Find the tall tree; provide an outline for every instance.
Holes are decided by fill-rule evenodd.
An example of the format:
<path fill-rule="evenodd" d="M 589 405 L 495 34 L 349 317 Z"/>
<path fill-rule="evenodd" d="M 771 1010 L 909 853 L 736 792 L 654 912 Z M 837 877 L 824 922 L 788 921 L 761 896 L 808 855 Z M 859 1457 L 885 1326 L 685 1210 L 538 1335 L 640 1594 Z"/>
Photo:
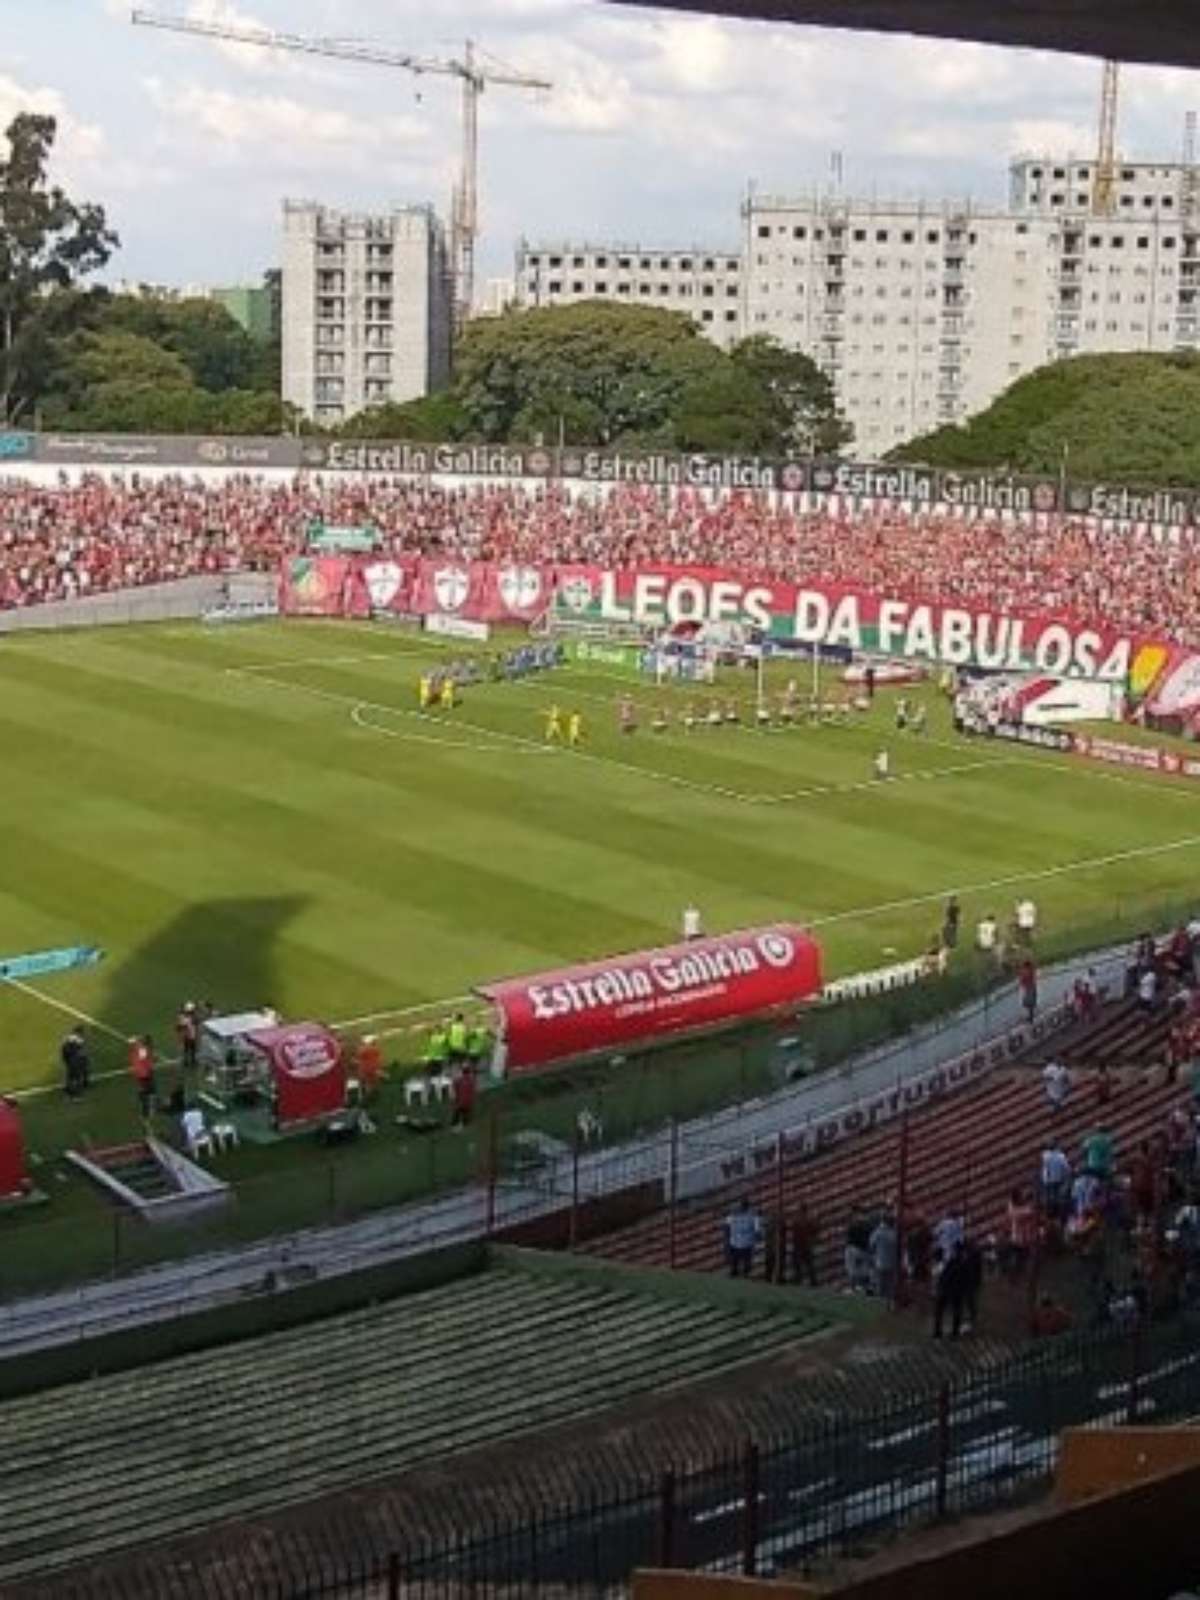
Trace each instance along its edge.
<path fill-rule="evenodd" d="M 852 429 L 838 412 L 832 381 L 808 355 L 788 349 L 770 336 L 756 335 L 739 342 L 730 353 L 733 364 L 769 398 L 776 414 L 776 426 L 785 452 L 809 455 L 835 455 L 852 439 Z"/>
<path fill-rule="evenodd" d="M 7 156 L 0 160 L 0 424 L 15 422 L 36 401 L 39 359 L 45 356 L 47 327 L 55 315 L 54 298 L 106 264 L 119 240 L 108 225 L 102 206 L 76 202 L 49 180 L 48 165 L 57 130 L 53 117 L 23 113 L 15 117 L 6 131 Z"/>

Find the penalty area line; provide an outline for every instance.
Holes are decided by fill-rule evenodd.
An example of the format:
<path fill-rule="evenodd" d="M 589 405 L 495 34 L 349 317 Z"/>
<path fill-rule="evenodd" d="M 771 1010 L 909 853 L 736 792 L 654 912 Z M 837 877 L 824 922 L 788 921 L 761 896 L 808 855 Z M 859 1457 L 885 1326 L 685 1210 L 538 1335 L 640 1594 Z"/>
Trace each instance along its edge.
<path fill-rule="evenodd" d="M 24 981 L 6 976 L 2 981 L 11 988 L 38 1001 L 47 1006 L 86 1024 L 123 1043 L 128 1043 L 128 1037 L 97 1018 L 67 1003 L 45 994 Z"/>

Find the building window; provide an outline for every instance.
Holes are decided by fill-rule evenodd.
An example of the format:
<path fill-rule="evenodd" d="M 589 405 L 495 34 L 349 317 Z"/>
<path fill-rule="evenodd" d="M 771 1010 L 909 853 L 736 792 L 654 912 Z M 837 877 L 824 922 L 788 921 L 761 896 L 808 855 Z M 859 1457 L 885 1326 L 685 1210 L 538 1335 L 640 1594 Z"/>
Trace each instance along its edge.
<path fill-rule="evenodd" d="M 596 258 L 595 263 L 596 268 L 606 268 L 608 264 L 607 257 L 602 255 Z"/>
<path fill-rule="evenodd" d="M 877 229 L 875 235 L 875 239 L 877 243 L 884 243 L 888 241 L 888 231 L 885 229 Z"/>
<path fill-rule="evenodd" d="M 767 225 L 759 225 L 757 229 L 757 237 L 761 239 L 765 239 L 770 237 L 770 227 Z"/>
<path fill-rule="evenodd" d="M 606 280 L 598 280 L 595 285 L 595 293 L 599 295 L 605 294 L 608 290 L 608 286 Z"/>
<path fill-rule="evenodd" d="M 737 313 L 731 310 L 727 310 L 725 313 L 725 321 L 728 323 L 732 323 L 736 321 Z"/>
<path fill-rule="evenodd" d="M 649 296 L 651 293 L 651 286 L 644 283 L 639 286 L 639 295 L 644 296 Z"/>
<path fill-rule="evenodd" d="M 571 288 L 573 293 L 578 294 L 584 294 L 585 286 L 582 280 L 573 280 Z"/>
<path fill-rule="evenodd" d="M 853 230 L 852 237 L 855 242 L 865 242 L 866 238 L 866 230 L 861 228 L 857 228 Z"/>

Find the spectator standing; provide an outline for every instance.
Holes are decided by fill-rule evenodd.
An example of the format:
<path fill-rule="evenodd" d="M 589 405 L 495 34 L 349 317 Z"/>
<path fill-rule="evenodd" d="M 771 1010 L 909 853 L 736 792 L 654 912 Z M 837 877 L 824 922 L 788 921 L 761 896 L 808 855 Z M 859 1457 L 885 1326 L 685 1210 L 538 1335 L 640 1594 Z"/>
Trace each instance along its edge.
<path fill-rule="evenodd" d="M 880 1217 L 870 1235 L 869 1245 L 872 1268 L 872 1291 L 882 1300 L 890 1302 L 895 1294 L 898 1251 L 898 1238 L 895 1224 L 890 1214 L 885 1211 Z"/>
<path fill-rule="evenodd" d="M 181 1009 L 176 1019 L 175 1030 L 180 1052 L 181 1065 L 185 1075 L 194 1071 L 198 1063 L 199 1022 L 195 1002 L 188 1001 Z"/>
<path fill-rule="evenodd" d="M 725 1230 L 731 1277 L 751 1277 L 755 1249 L 762 1233 L 761 1219 L 752 1206 L 749 1197 L 743 1197 L 725 1220 Z"/>
<path fill-rule="evenodd" d="M 942 942 L 947 950 L 954 950 L 958 943 L 961 915 L 961 909 L 957 896 L 951 895 L 947 901 L 944 914 L 942 934 Z"/>
<path fill-rule="evenodd" d="M 968 1283 L 968 1271 L 964 1256 L 964 1247 L 961 1241 L 956 1244 L 948 1257 L 943 1258 L 937 1281 L 935 1293 L 935 1311 L 933 1337 L 942 1338 L 946 1313 L 950 1312 L 952 1337 L 959 1338 L 962 1328 L 964 1305 Z"/>
<path fill-rule="evenodd" d="M 1043 1150 L 1041 1160 L 1041 1181 L 1043 1206 L 1047 1215 L 1060 1222 L 1065 1214 L 1070 1188 L 1072 1170 L 1069 1160 L 1057 1143 L 1050 1143 Z"/>
<path fill-rule="evenodd" d="M 817 1287 L 818 1280 L 816 1253 L 820 1232 L 819 1220 L 802 1200 L 797 1203 L 790 1222 L 791 1263 L 793 1280 L 796 1284 L 806 1281 L 810 1287 Z"/>
<path fill-rule="evenodd" d="M 1031 957 L 1027 955 L 1022 960 L 1018 969 L 1018 986 L 1021 1005 L 1027 1024 L 1031 1024 L 1036 1013 L 1038 1001 L 1038 979 L 1036 966 Z"/>
<path fill-rule="evenodd" d="M 849 1289 L 854 1292 L 861 1291 L 870 1284 L 870 1256 L 871 1224 L 861 1206 L 854 1206 L 847 1228 L 844 1257 L 845 1272 Z"/>
<path fill-rule="evenodd" d="M 134 1081 L 141 1116 L 144 1120 L 148 1119 L 153 1108 L 155 1091 L 155 1061 L 151 1035 L 130 1038 L 129 1059 L 129 1069 Z"/>
<path fill-rule="evenodd" d="M 1036 1210 L 1029 1194 L 1024 1188 L 1018 1187 L 1011 1192 L 1007 1207 L 1007 1236 L 1003 1267 L 1007 1277 L 1017 1279 L 1023 1275 L 1031 1255 L 1036 1240 L 1037 1226 Z"/>
<path fill-rule="evenodd" d="M 451 1126 L 457 1130 L 465 1129 L 471 1122 L 475 1107 L 477 1091 L 476 1077 L 473 1068 L 468 1064 L 463 1064 L 454 1076 L 452 1089 L 453 1103 Z"/>
<path fill-rule="evenodd" d="M 79 1098 L 90 1086 L 90 1059 L 82 1026 L 77 1025 L 64 1039 L 60 1048 L 60 1056 L 64 1071 L 64 1087 L 66 1095 L 71 1098 Z"/>
<path fill-rule="evenodd" d="M 1070 1093 L 1071 1081 L 1067 1067 L 1055 1059 L 1050 1059 L 1043 1068 L 1042 1079 L 1046 1099 L 1053 1112 L 1057 1114 L 1065 1108 Z"/>

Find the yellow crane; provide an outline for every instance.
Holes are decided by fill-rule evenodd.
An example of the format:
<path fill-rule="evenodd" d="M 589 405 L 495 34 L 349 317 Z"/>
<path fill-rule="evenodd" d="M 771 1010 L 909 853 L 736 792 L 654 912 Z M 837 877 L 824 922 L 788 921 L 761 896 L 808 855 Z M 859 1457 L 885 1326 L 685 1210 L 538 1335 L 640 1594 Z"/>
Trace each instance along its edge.
<path fill-rule="evenodd" d="M 1112 215 L 1115 201 L 1116 179 L 1116 154 L 1115 149 L 1119 86 L 1119 63 L 1107 59 L 1103 65 L 1096 166 L 1092 195 L 1093 215 L 1104 217 Z"/>
<path fill-rule="evenodd" d="M 522 72 L 485 67 L 477 60 L 475 44 L 467 40 L 461 58 L 427 58 L 367 42 L 311 37 L 162 15 L 135 7 L 131 15 L 132 24 L 224 41 L 258 46 L 404 70 L 416 75 L 439 75 L 457 78 L 461 85 L 461 160 L 459 177 L 452 196 L 450 238 L 453 267 L 456 331 L 460 331 L 471 312 L 474 298 L 475 246 L 479 231 L 478 196 L 478 101 L 489 85 L 548 91 L 554 86 L 548 81 Z"/>

